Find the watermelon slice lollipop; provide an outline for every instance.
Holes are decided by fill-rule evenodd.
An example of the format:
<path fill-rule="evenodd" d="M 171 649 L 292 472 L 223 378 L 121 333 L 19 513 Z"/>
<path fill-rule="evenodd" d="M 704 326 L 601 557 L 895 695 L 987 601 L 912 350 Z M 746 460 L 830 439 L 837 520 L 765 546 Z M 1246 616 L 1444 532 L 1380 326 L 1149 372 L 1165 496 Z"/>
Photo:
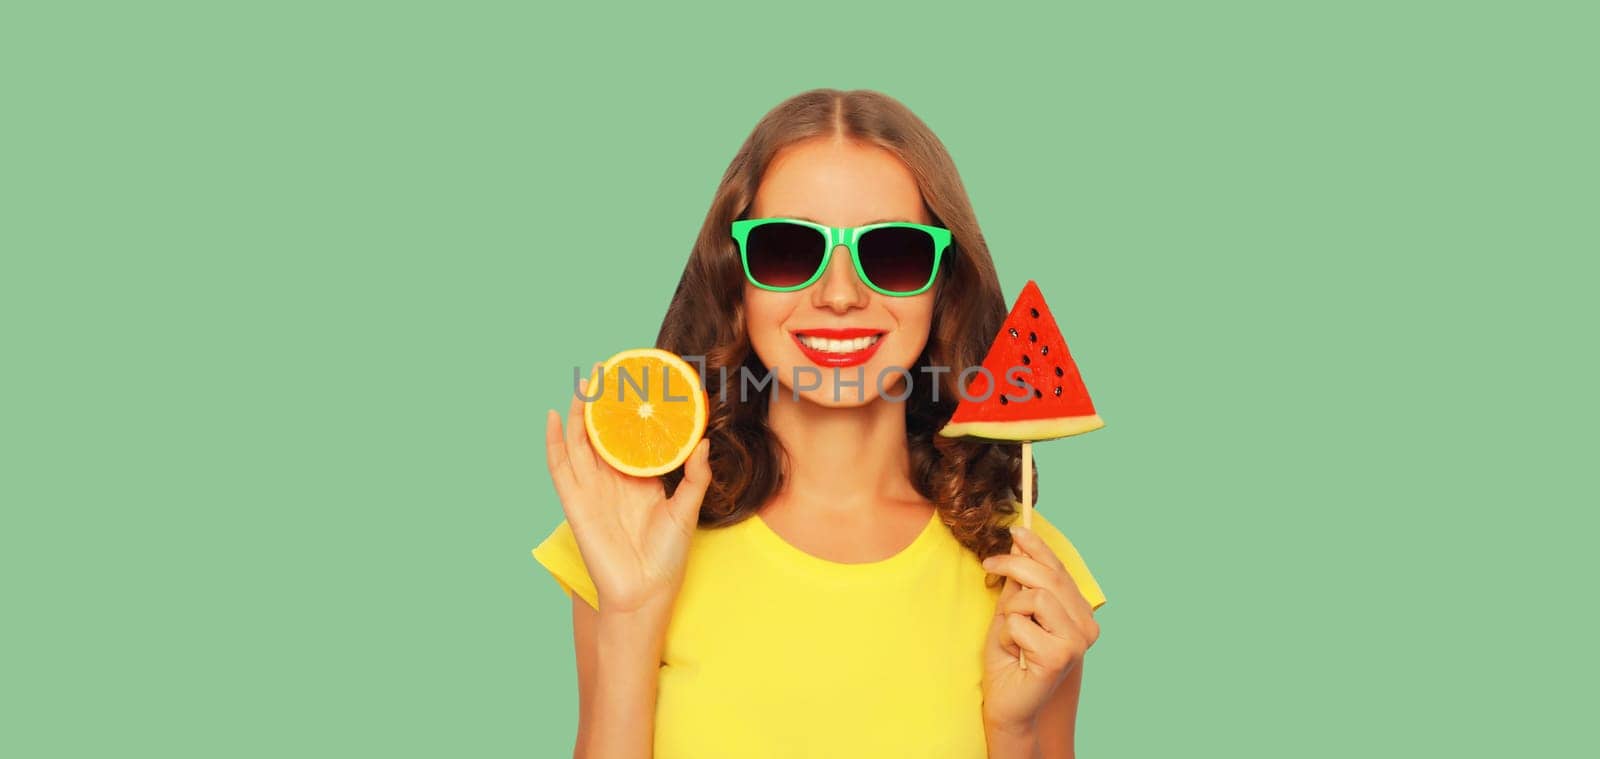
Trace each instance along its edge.
<path fill-rule="evenodd" d="M 986 373 L 975 373 L 949 422 L 938 433 L 943 436 L 1022 443 L 1022 481 L 1023 527 L 1031 528 L 1032 504 L 1032 442 L 1060 438 L 1095 430 L 1104 426 L 1093 405 L 1065 341 L 1034 280 L 1027 281 L 982 363 Z M 1019 651 L 1019 669 L 1027 669 L 1026 659 Z M 1022 380 L 1026 391 L 1011 383 L 1013 377 Z M 1027 400 L 1011 400 L 1027 392 Z"/>
<path fill-rule="evenodd" d="M 1027 281 L 982 363 L 989 377 L 980 372 L 973 377 L 949 422 L 938 433 L 944 437 L 968 437 L 992 441 L 1036 442 L 1080 434 L 1103 426 L 1063 337 L 1034 280 Z M 1025 401 L 1012 400 L 1024 393 L 1008 381 L 1008 370 L 1028 386 L 1032 397 Z"/>

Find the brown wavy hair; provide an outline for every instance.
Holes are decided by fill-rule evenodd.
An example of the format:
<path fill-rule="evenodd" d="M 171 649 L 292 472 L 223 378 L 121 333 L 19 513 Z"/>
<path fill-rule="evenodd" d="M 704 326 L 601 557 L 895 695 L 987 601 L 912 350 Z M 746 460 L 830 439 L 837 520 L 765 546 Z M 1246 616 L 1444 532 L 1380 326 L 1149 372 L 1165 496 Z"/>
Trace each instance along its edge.
<path fill-rule="evenodd" d="M 801 93 L 777 105 L 758 122 L 724 173 L 660 328 L 655 346 L 685 356 L 705 356 L 703 379 L 712 404 L 705 434 L 712 442 L 710 461 L 713 477 L 700 510 L 701 527 L 724 527 L 752 516 L 781 485 L 783 450 L 767 423 L 768 401 L 764 392 L 743 400 L 738 392 L 722 393 L 723 368 L 731 390 L 740 380 L 740 366 L 761 378 L 767 370 L 751 347 L 744 323 L 743 270 L 729 224 L 747 213 L 766 168 L 780 150 L 796 142 L 821 137 L 842 137 L 883 148 L 898 156 L 913 174 L 934 224 L 950 229 L 953 237 L 937 281 L 928 343 L 911 370 L 912 390 L 906 401 L 906 427 L 913 485 L 920 495 L 936 505 L 942 520 L 962 544 L 980 557 L 1009 552 L 1011 539 L 1005 527 L 1020 496 L 1021 446 L 937 436 L 954 411 L 959 370 L 980 364 L 1008 311 L 989 253 L 958 172 L 945 147 L 922 120 L 899 101 L 876 91 L 820 88 Z M 681 468 L 662 476 L 670 493 L 684 475 Z M 953 368 L 934 375 L 921 369 L 925 364 Z M 933 401 L 933 382 L 939 382 L 938 402 Z"/>

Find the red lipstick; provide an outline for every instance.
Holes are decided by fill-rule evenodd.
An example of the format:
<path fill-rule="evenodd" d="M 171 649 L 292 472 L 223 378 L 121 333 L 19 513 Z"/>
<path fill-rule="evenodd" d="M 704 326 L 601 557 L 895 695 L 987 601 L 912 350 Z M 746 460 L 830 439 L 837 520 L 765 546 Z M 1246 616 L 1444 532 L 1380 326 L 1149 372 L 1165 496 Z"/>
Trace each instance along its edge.
<path fill-rule="evenodd" d="M 825 367 L 846 367 L 862 364 L 870 359 L 882 343 L 883 330 L 867 328 L 819 328 L 795 330 L 792 333 L 796 344 L 812 363 Z M 862 349 L 849 352 L 833 352 L 814 349 L 800 340 L 801 336 L 835 340 L 852 340 L 860 337 L 879 336 L 876 340 Z"/>

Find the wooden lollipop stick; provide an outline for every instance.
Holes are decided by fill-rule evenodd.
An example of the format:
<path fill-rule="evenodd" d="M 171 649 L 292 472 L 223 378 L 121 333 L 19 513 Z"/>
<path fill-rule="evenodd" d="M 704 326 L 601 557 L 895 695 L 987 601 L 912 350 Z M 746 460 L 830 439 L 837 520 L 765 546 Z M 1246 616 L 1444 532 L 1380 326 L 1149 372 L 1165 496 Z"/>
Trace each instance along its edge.
<path fill-rule="evenodd" d="M 1032 463 L 1031 442 L 1025 441 L 1021 443 L 1022 453 L 1022 476 L 1023 527 L 1031 530 L 1032 504 Z M 1026 670 L 1027 664 L 1025 656 L 1019 646 L 1019 669 Z"/>
<path fill-rule="evenodd" d="M 1022 476 L 1023 526 L 1027 529 L 1032 529 L 1031 521 L 1032 513 L 1032 485 L 1033 473 L 1031 443 L 1026 441 L 1022 444 Z"/>

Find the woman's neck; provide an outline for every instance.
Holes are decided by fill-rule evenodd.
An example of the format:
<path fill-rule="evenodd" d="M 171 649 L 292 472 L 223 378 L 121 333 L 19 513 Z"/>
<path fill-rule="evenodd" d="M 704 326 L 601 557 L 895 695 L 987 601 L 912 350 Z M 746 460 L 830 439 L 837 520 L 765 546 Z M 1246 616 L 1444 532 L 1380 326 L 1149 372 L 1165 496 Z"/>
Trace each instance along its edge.
<path fill-rule="evenodd" d="M 785 502 L 785 508 L 798 508 L 805 511 L 858 512 L 889 502 L 922 502 L 910 481 L 910 466 L 905 425 L 905 404 L 879 398 L 859 407 L 826 407 L 781 391 L 769 403 L 768 424 L 789 455 L 784 485 L 776 500 Z"/>

